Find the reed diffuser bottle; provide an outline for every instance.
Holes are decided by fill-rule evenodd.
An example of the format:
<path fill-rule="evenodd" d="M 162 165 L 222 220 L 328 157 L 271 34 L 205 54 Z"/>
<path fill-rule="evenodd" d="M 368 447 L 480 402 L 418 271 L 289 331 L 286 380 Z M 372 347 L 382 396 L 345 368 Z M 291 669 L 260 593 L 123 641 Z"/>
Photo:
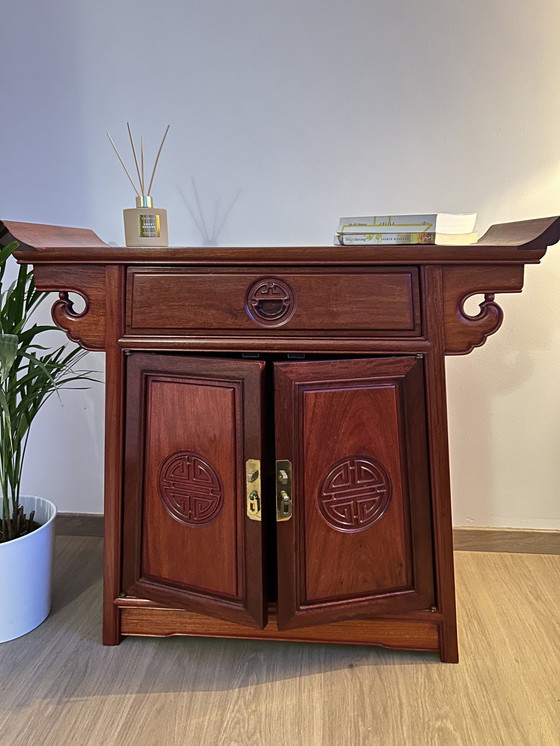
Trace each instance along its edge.
<path fill-rule="evenodd" d="M 129 122 L 127 125 L 128 131 L 138 179 L 138 188 L 132 178 L 109 133 L 107 133 L 113 147 L 136 193 L 136 207 L 123 210 L 125 237 L 125 243 L 127 247 L 168 247 L 167 210 L 154 207 L 150 193 L 162 149 L 169 130 L 169 125 L 167 126 L 156 157 L 150 180 L 146 190 L 144 174 L 144 148 L 143 137 L 141 138 L 140 155 L 139 162 Z"/>
<path fill-rule="evenodd" d="M 164 247 L 168 246 L 167 210 L 160 208 L 153 208 L 152 196 L 142 195 L 136 197 L 136 208 L 123 209 L 125 236 L 125 243 L 127 247 L 156 246 Z"/>

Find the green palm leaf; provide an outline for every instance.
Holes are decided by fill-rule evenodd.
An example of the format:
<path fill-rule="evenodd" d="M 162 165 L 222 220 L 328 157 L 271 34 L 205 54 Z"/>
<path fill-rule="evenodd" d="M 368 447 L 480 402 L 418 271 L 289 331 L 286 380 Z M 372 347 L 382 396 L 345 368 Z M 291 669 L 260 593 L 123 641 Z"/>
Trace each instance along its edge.
<path fill-rule="evenodd" d="M 17 335 L 11 334 L 6 334 L 2 333 L 0 336 L 0 380 L 5 380 L 9 374 L 17 357 L 18 349 L 18 339 Z"/>
<path fill-rule="evenodd" d="M 13 242 L 0 250 L 0 493 L 2 501 L 2 520 L 0 524 L 0 541 L 17 538 L 15 530 L 15 516 L 19 507 L 19 493 L 24 456 L 31 426 L 38 412 L 48 398 L 54 393 L 58 395 L 61 388 L 84 388 L 74 384 L 97 380 L 91 370 L 76 370 L 75 367 L 88 352 L 76 347 L 59 346 L 52 349 L 50 345 L 41 343 L 45 333 L 51 334 L 57 327 L 50 325 L 31 323 L 31 316 L 48 294 L 35 290 L 30 267 L 20 265 L 16 279 L 5 290 L 2 283 L 7 262 L 18 244 Z"/>

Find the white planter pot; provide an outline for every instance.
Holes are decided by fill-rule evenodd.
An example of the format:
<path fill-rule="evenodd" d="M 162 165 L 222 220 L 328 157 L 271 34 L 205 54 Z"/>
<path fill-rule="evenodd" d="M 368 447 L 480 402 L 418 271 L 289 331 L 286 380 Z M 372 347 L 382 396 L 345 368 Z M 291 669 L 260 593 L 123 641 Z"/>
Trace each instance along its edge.
<path fill-rule="evenodd" d="M 25 496 L 20 499 L 26 514 L 35 509 L 35 520 L 41 524 L 40 528 L 27 535 L 11 541 L 0 543 L 0 582 L 2 601 L 0 605 L 0 642 L 11 640 L 26 634 L 42 623 L 50 612 L 53 568 L 56 507 L 52 502 L 44 498 Z"/>

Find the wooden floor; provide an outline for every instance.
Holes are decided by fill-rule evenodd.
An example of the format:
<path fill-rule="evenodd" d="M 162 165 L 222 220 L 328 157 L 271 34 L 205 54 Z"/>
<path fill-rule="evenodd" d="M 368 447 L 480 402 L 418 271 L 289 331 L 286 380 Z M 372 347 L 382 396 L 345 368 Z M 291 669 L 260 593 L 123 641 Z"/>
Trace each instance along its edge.
<path fill-rule="evenodd" d="M 356 746 L 367 744 L 386 746 L 559 746 L 560 737 L 560 556 L 469 552 L 456 552 L 461 664 L 441 664 L 435 655 L 360 647 L 182 638 L 160 639 L 127 638 L 119 647 L 105 648 L 100 645 L 101 539 L 64 536 L 57 538 L 56 590 L 52 614 L 42 626 L 21 639 L 0 645 L 0 746 L 128 746 Z"/>

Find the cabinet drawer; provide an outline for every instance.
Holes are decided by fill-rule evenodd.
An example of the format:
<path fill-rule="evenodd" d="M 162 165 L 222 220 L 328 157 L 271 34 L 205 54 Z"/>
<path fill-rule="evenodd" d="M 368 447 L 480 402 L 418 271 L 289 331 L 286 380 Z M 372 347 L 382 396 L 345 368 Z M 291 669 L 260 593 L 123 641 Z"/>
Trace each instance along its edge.
<path fill-rule="evenodd" d="M 417 267 L 398 267 L 383 269 L 360 268 L 342 271 L 336 269 L 300 270 L 275 268 L 270 272 L 260 269 L 252 270 L 233 268 L 227 270 L 162 268 L 158 270 L 141 268 L 129 268 L 127 282 L 127 333 L 172 334 L 179 332 L 214 334 L 226 332 L 259 335 L 265 332 L 286 335 L 300 335 L 333 332 L 346 335 L 415 336 L 420 335 L 420 315 Z"/>

